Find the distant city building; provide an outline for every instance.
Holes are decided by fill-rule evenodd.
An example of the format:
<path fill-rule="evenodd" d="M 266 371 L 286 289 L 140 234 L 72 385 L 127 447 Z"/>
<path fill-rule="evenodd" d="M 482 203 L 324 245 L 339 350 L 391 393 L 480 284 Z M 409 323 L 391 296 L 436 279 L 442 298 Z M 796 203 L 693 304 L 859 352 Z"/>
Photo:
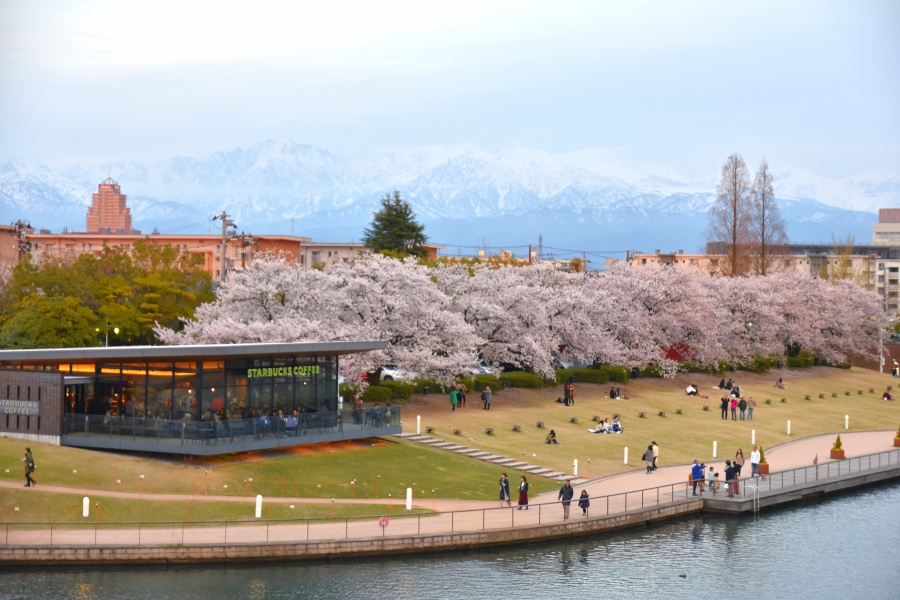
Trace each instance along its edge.
<path fill-rule="evenodd" d="M 867 289 L 875 291 L 883 299 L 885 310 L 895 316 L 900 310 L 900 208 L 879 209 L 879 222 L 873 225 L 873 243 L 848 245 L 834 244 L 788 244 L 786 254 L 774 258 L 773 271 L 804 272 L 814 276 L 841 279 L 851 279 Z M 637 269 L 652 265 L 674 266 L 689 269 L 705 275 L 718 276 L 720 263 L 725 260 L 725 246 L 719 242 L 707 243 L 706 254 L 686 254 L 681 250 L 666 253 L 656 250 L 652 255 L 630 250 L 624 261 Z M 622 261 L 607 259 L 607 268 Z"/>
<path fill-rule="evenodd" d="M 884 208 L 879 210 L 879 220 L 873 227 L 873 245 L 882 246 L 889 246 L 900 247 L 900 208 Z"/>
<path fill-rule="evenodd" d="M 110 177 L 99 184 L 97 192 L 92 195 L 93 202 L 88 210 L 86 222 L 86 233 L 109 233 L 128 234 L 132 233 L 132 220 L 130 210 L 126 205 L 126 195 L 121 193 L 119 184 Z"/>
<path fill-rule="evenodd" d="M 99 185 L 87 214 L 87 231 L 55 233 L 42 229 L 37 233 L 21 221 L 9 227 L 0 227 L 0 238 L 8 237 L 10 242 L 0 245 L 0 264 L 14 266 L 27 251 L 34 257 L 57 257 L 74 259 L 83 254 L 100 255 L 105 247 L 115 247 L 130 252 L 137 240 L 145 240 L 155 245 L 176 247 L 182 252 L 201 257 L 200 263 L 214 281 L 223 281 L 231 273 L 243 270 L 253 259 L 268 254 L 282 255 L 290 262 L 298 263 L 305 268 L 331 265 L 369 253 L 370 249 L 359 243 L 317 243 L 306 237 L 282 235 L 261 235 L 253 236 L 228 229 L 235 226 L 228 219 L 221 235 L 201 234 L 162 234 L 155 232 L 147 236 L 132 228 L 131 214 L 118 183 L 109 177 Z M 425 244 L 426 258 L 435 261 L 442 246 Z"/>

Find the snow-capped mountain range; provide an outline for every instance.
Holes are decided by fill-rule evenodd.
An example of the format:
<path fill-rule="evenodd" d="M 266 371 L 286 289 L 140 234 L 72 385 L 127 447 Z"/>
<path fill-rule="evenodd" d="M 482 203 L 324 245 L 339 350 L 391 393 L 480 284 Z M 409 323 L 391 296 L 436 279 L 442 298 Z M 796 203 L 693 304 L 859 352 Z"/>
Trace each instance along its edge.
<path fill-rule="evenodd" d="M 175 157 L 150 166 L 136 163 L 78 164 L 57 172 L 36 160 L 12 158 L 0 159 L 0 219 L 7 223 L 23 218 L 39 229 L 83 231 L 86 212 L 98 183 L 111 175 L 127 196 L 135 227 L 145 232 L 178 233 L 216 231 L 209 218 L 226 210 L 240 230 L 252 233 L 292 233 L 324 241 L 358 241 L 383 195 L 396 188 L 409 200 L 432 242 L 447 245 L 446 254 L 473 254 L 476 247 L 522 249 L 542 235 L 546 246 L 576 252 L 613 253 L 628 249 L 700 251 L 704 243 L 707 212 L 715 197 L 716 180 L 690 182 L 664 168 L 634 168 L 605 162 L 601 153 L 586 151 L 564 155 L 514 148 L 492 153 L 470 146 L 381 150 L 373 160 L 347 160 L 321 148 L 285 140 L 263 142 L 248 148 L 215 153 L 205 159 Z M 776 194 L 792 241 L 827 243 L 853 235 L 858 243 L 869 243 L 878 208 L 900 206 L 900 179 L 896 174 L 877 172 L 844 179 L 829 179 L 798 168 L 773 169 Z"/>

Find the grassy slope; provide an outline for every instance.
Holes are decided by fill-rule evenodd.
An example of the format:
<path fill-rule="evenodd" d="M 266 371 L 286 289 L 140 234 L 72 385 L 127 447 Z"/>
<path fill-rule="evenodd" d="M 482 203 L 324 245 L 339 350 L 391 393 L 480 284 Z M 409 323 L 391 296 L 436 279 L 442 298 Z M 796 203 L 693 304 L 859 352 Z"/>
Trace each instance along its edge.
<path fill-rule="evenodd" d="M 570 408 L 554 402 L 562 388 L 538 390 L 506 390 L 495 395 L 491 412 L 481 410 L 476 394 L 470 394 L 468 407 L 451 414 L 447 398 L 440 395 L 418 396 L 403 406 L 404 431 L 414 431 L 416 414 L 422 415 L 422 427 L 434 426 L 438 437 L 571 473 L 572 459 L 579 459 L 581 476 L 595 477 L 638 468 L 642 451 L 654 439 L 661 448 L 660 464 L 684 463 L 711 457 L 712 440 L 718 440 L 719 457 L 731 456 L 739 446 L 749 453 L 751 429 L 755 429 L 757 442 L 767 447 L 787 441 L 786 420 L 792 420 L 792 437 L 843 431 L 844 415 L 849 413 L 851 430 L 896 429 L 900 419 L 900 402 L 882 402 L 881 392 L 898 381 L 873 371 L 818 368 L 759 375 L 738 372 L 732 376 L 759 403 L 754 421 L 721 421 L 718 406 L 717 378 L 688 374 L 671 380 L 641 379 L 622 387 L 630 400 L 606 399 L 608 386 L 577 385 L 576 405 Z M 331 498 L 351 498 L 355 494 L 356 498 L 392 497 L 405 498 L 405 488 L 416 485 L 416 498 L 440 497 L 474 499 L 494 499 L 500 468 L 414 443 L 381 441 L 373 445 L 336 444 L 287 452 L 222 457 L 206 461 L 162 460 L 28 443 L 34 451 L 40 485 L 69 486 L 75 493 L 67 497 L 35 490 L 0 490 L 0 519 L 20 521 L 66 521 L 80 514 L 81 496 L 96 489 L 195 496 L 214 495 L 324 498 L 326 505 L 302 509 L 311 515 L 329 516 Z M 103 520 L 148 520 L 187 519 L 230 518 L 246 513 L 246 507 L 229 503 L 191 503 L 118 502 L 104 499 Z M 0 438 L 0 481 L 21 482 L 23 442 Z M 627 431 L 622 435 L 594 435 L 586 432 L 594 415 L 609 417 L 618 412 Z M 683 391 L 688 381 L 696 383 L 709 398 L 687 397 Z M 555 429 L 562 444 L 550 447 L 542 442 L 549 428 Z M 342 508 L 343 514 L 374 514 L 372 507 Z M 781 373 L 789 388 L 781 391 L 772 386 Z M 537 492 L 547 491 L 551 483 L 534 479 Z M 629 465 L 623 465 L 623 447 L 629 446 Z M 519 474 L 510 470 L 511 483 L 515 486 Z M 535 428 L 537 420 L 545 421 L 547 429 Z M 299 507 L 293 512 L 277 516 L 301 516 Z M 486 427 L 494 427 L 495 435 L 483 434 Z M 522 432 L 512 432 L 513 424 L 520 424 Z M 451 434 L 458 427 L 463 436 Z M 9 510 L 20 505 L 18 514 Z"/>
<path fill-rule="evenodd" d="M 415 431 L 415 414 L 421 415 L 423 433 L 426 426 L 434 427 L 436 436 L 500 454 L 571 472 L 573 459 L 579 459 L 579 474 L 593 477 L 635 469 L 648 444 L 655 440 L 660 447 L 660 464 L 684 463 L 711 457 L 713 440 L 718 441 L 718 457 L 732 456 L 739 446 L 748 455 L 752 429 L 756 429 L 756 443 L 769 447 L 787 441 L 786 422 L 791 419 L 792 438 L 844 430 L 844 415 L 850 415 L 850 430 L 896 429 L 900 420 L 900 402 L 884 402 L 880 397 L 887 386 L 899 382 L 888 375 L 861 369 L 846 370 L 821 367 L 812 369 L 776 371 L 764 374 L 732 373 L 733 379 L 741 385 L 744 394 L 758 400 L 753 421 L 722 421 L 718 402 L 723 393 L 715 388 L 721 378 L 688 373 L 669 380 L 638 379 L 622 387 L 630 400 L 608 399 L 609 386 L 576 384 L 576 405 L 567 407 L 554 401 L 562 395 L 561 386 L 539 390 L 506 390 L 494 396 L 491 411 L 483 411 L 476 395 L 471 393 L 467 408 L 451 414 L 445 397 L 424 396 L 413 399 L 403 410 L 404 431 Z M 627 433 L 620 435 L 595 435 L 587 432 L 595 415 L 610 419 L 618 412 Z M 707 399 L 685 396 L 684 389 L 689 381 L 696 384 Z M 543 440 L 550 428 L 556 431 L 560 446 L 546 445 Z M 786 390 L 775 389 L 774 382 L 780 374 L 788 385 Z M 629 447 L 629 465 L 622 464 L 625 446 Z M 537 429 L 536 421 L 544 421 L 546 429 Z M 483 433 L 486 427 L 494 428 L 493 436 Z M 514 424 L 521 425 L 521 432 L 511 431 Z M 579 418 L 577 425 L 570 422 L 571 416 Z M 646 412 L 646 419 L 638 418 L 639 412 Z M 462 436 L 451 433 L 460 428 Z M 680 407 L 684 415 L 675 415 Z"/>

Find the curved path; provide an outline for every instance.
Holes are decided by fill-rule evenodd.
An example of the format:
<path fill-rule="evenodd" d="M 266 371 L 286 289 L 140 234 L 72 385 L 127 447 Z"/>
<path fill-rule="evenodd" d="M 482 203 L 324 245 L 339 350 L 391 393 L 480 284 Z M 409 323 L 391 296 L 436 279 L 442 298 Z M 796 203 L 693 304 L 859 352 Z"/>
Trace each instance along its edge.
<path fill-rule="evenodd" d="M 585 480 L 572 477 L 576 490 L 586 489 L 592 498 L 629 492 L 685 482 L 691 465 L 661 465 L 657 471 L 649 475 L 643 469 Z M 818 465 L 832 462 L 829 457 L 830 449 L 836 433 L 829 433 L 795 440 L 766 449 L 766 458 L 773 472 L 788 470 L 812 465 L 814 458 L 818 457 Z M 892 449 L 895 431 L 846 432 L 840 433 L 847 459 Z M 210 495 L 142 494 L 91 489 L 87 493 L 92 496 L 157 500 L 211 502 L 252 502 L 254 497 Z M 497 500 L 417 499 L 415 505 L 421 508 L 443 512 L 474 510 L 497 507 Z M 399 511 L 405 502 L 400 499 L 337 499 L 333 502 L 341 504 L 395 505 Z M 329 502 L 327 498 L 290 498 L 264 497 L 265 503 L 299 504 L 303 503 L 320 504 Z M 49 492 L 84 495 L 84 489 L 42 484 L 39 489 L 43 492 Z M 530 499 L 533 504 L 556 502 L 557 490 L 550 490 Z M 725 459 L 731 456 L 712 459 L 698 458 L 724 475 Z M 22 488 L 18 483 L 0 482 L 0 489 Z M 749 451 L 745 468 L 749 471 Z"/>

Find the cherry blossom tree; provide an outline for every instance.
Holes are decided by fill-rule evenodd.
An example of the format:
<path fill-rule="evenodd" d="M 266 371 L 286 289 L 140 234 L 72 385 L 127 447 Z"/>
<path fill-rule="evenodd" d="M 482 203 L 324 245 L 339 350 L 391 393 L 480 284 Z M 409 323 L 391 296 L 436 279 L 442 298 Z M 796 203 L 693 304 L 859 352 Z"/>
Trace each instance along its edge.
<path fill-rule="evenodd" d="M 428 269 L 410 260 L 399 261 L 376 254 L 335 265 L 324 270 L 306 269 L 287 263 L 283 257 L 268 256 L 255 261 L 245 271 L 235 274 L 231 281 L 220 288 L 216 302 L 201 306 L 195 314 L 196 320 L 186 323 L 182 334 L 159 327 L 157 334 L 167 344 L 311 341 L 388 340 L 388 350 L 370 352 L 344 359 L 342 368 L 352 369 L 351 375 L 376 369 L 384 364 L 396 364 L 402 368 L 447 377 L 460 373 L 476 359 L 475 349 L 481 341 L 458 314 L 445 308 L 449 300 L 432 282 Z"/>
<path fill-rule="evenodd" d="M 720 360 L 748 363 L 755 356 L 783 356 L 803 349 L 833 361 L 845 360 L 848 356 L 874 353 L 888 321 L 877 295 L 847 281 L 831 282 L 794 272 L 715 279 L 672 267 L 633 268 L 623 265 L 601 273 L 564 273 L 547 263 L 527 266 L 442 264 L 429 268 L 413 261 L 370 255 L 317 270 L 301 268 L 276 255 L 258 259 L 218 289 L 216 301 L 197 308 L 194 320 L 185 320 L 182 333 L 158 326 L 155 333 L 168 344 L 376 340 L 388 340 L 388 349 L 345 358 L 341 371 L 352 376 L 387 364 L 446 380 L 464 373 L 477 358 L 527 368 L 553 378 L 553 359 L 563 347 L 569 357 L 627 366 L 657 363 L 666 374 L 674 373 L 678 364 L 666 355 L 671 349 L 694 361 L 710 365 Z"/>

